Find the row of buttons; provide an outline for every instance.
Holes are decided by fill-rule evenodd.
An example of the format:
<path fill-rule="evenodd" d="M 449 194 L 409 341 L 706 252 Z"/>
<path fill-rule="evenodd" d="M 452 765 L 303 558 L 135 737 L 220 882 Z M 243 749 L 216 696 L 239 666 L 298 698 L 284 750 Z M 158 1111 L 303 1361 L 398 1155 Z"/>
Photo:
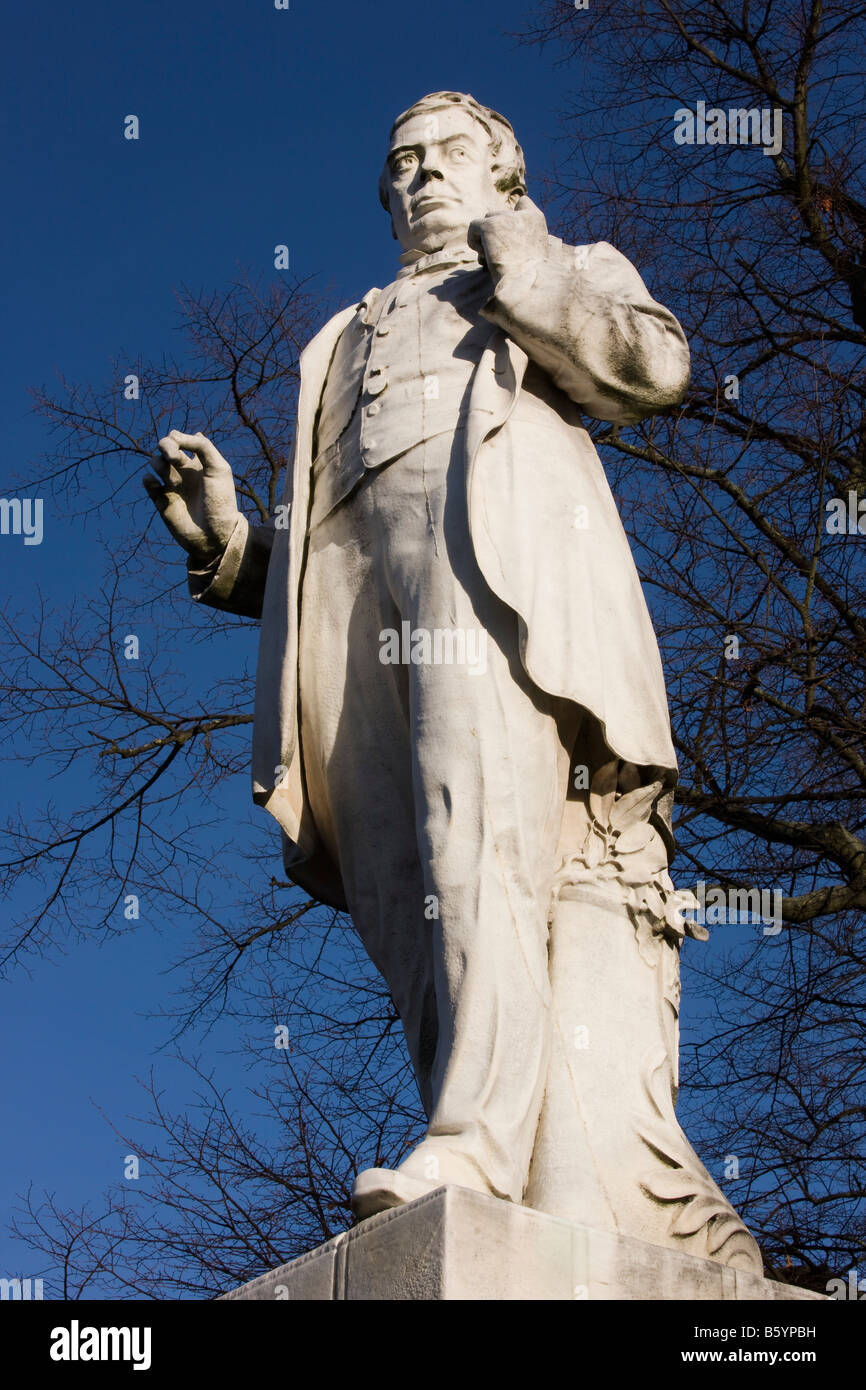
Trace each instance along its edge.
<path fill-rule="evenodd" d="M 370 369 L 365 386 L 369 395 L 378 396 L 389 386 L 384 367 L 375 367 Z M 407 308 L 408 299 L 401 296 L 395 299 L 388 309 L 383 312 L 382 319 L 395 308 Z M 376 328 L 376 336 L 385 337 L 391 332 L 390 325 L 380 319 L 379 323 Z M 377 415 L 381 409 L 381 404 L 375 401 L 365 407 L 365 412 L 368 417 Z M 377 448 L 377 440 L 368 438 L 365 442 L 364 451 L 368 452 Z"/>

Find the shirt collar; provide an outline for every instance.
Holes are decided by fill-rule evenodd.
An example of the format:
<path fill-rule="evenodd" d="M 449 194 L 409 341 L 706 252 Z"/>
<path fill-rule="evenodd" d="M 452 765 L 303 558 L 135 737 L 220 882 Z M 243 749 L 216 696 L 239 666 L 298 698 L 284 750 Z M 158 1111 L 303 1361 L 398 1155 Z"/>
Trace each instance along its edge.
<path fill-rule="evenodd" d="M 402 268 L 395 277 L 399 280 L 409 276 L 462 264 L 473 264 L 475 268 L 480 268 L 481 263 L 477 253 L 465 244 L 442 248 L 436 252 L 428 253 L 412 250 L 402 253 L 399 258 Z"/>
<path fill-rule="evenodd" d="M 475 269 L 482 269 L 482 264 L 476 252 L 463 243 L 441 249 L 432 253 L 424 253 L 417 251 L 403 252 L 399 258 L 403 268 L 397 273 L 396 280 L 401 280 L 413 275 L 436 271 L 462 264 L 470 265 Z M 381 307 L 380 302 L 383 291 L 371 288 L 357 306 L 360 321 L 369 328 L 377 320 Z"/>

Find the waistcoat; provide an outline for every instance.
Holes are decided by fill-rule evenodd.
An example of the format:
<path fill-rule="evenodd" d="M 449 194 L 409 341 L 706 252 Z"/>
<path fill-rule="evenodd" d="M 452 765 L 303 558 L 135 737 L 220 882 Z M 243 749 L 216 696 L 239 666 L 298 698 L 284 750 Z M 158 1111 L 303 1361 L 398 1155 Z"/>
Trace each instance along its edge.
<path fill-rule="evenodd" d="M 419 443 L 465 424 L 471 379 L 492 328 L 479 312 L 492 293 L 491 278 L 472 252 L 464 252 L 456 265 L 454 253 L 442 252 L 421 258 L 375 299 L 364 304 L 339 338 L 327 375 L 316 424 L 311 526 L 323 518 L 351 491 L 367 470 L 380 468 Z"/>

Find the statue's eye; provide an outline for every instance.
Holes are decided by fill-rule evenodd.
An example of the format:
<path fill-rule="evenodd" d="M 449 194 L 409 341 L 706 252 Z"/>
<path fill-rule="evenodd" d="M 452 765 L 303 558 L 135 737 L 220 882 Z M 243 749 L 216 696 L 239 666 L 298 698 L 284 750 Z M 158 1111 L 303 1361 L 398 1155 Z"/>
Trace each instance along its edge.
<path fill-rule="evenodd" d="M 392 166 L 395 173 L 403 172 L 412 166 L 416 161 L 416 156 L 411 152 L 404 152 L 394 158 Z"/>
<path fill-rule="evenodd" d="M 458 146 L 454 146 L 451 151 L 452 158 L 465 159 L 468 153 L 466 147 Z"/>

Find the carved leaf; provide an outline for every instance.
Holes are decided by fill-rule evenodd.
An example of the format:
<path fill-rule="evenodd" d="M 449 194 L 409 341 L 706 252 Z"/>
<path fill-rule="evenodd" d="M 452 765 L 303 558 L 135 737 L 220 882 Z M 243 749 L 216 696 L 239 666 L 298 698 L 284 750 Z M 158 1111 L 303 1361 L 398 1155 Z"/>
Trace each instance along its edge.
<path fill-rule="evenodd" d="M 608 827 L 615 794 L 618 770 L 618 760 L 612 760 L 598 769 L 592 779 L 589 798 L 591 812 L 602 827 Z"/>
<path fill-rule="evenodd" d="M 685 1204 L 670 1226 L 671 1234 L 687 1240 L 696 1236 L 701 1241 L 706 1254 L 727 1263 L 741 1256 L 758 1275 L 762 1272 L 762 1261 L 759 1248 L 747 1228 L 698 1158 L 678 1124 L 669 1087 L 669 1067 L 666 1052 L 655 1051 L 650 1057 L 643 1073 L 645 1091 L 662 1123 L 643 1120 L 638 1131 L 643 1142 L 663 1161 L 674 1166 L 666 1169 L 656 1169 L 640 1178 L 640 1186 L 650 1195 L 663 1202 L 681 1202 Z"/>
<path fill-rule="evenodd" d="M 616 841 L 615 854 L 632 854 L 637 853 L 646 848 L 655 834 L 653 827 L 647 822 L 639 822 L 627 826 L 619 835 Z"/>
<path fill-rule="evenodd" d="M 746 1235 L 749 1249 L 753 1248 L 754 1238 L 734 1211 L 730 1211 L 713 1222 L 709 1229 L 707 1237 L 707 1248 L 710 1254 L 715 1254 L 733 1237 Z"/>
<path fill-rule="evenodd" d="M 599 865 L 603 857 L 604 851 L 604 841 L 596 834 L 591 832 L 586 844 L 583 855 L 585 863 L 589 869 L 594 869 Z"/>
<path fill-rule="evenodd" d="M 707 1225 L 714 1218 L 722 1215 L 729 1216 L 731 1212 L 730 1206 L 721 1194 L 716 1194 L 696 1195 L 679 1214 L 671 1226 L 672 1233 L 679 1235 L 693 1235 Z"/>
<path fill-rule="evenodd" d="M 629 908 L 630 915 L 635 931 L 636 941 L 641 958 L 650 968 L 655 969 L 658 963 L 660 944 L 660 939 L 653 929 L 652 924 L 646 913 Z"/>
<path fill-rule="evenodd" d="M 644 1072 L 644 1088 L 658 1116 L 663 1120 L 678 1128 L 668 1082 L 669 1065 L 666 1053 L 662 1050 L 656 1053 Z M 671 1162 L 679 1161 L 675 1156 L 671 1155 Z M 668 1146 L 670 1141 L 666 1131 L 665 1136 Z M 663 1147 L 658 1151 L 665 1153 L 667 1148 Z"/>
<path fill-rule="evenodd" d="M 642 786 L 623 795 L 614 802 L 610 815 L 611 828 L 623 829 L 627 826 L 645 821 L 654 801 L 663 785 L 659 780 L 646 786 Z"/>
<path fill-rule="evenodd" d="M 620 869 L 619 877 L 622 883 L 631 887 L 644 887 L 652 877 L 652 871 L 648 869 L 646 857 L 624 856 L 622 860 L 618 862 Z"/>
<path fill-rule="evenodd" d="M 680 908 L 674 899 L 668 899 L 664 906 L 663 917 L 669 927 L 681 938 L 684 935 L 685 927 Z"/>
<path fill-rule="evenodd" d="M 643 895 L 643 899 L 645 907 L 656 919 L 661 920 L 665 919 L 666 915 L 666 906 L 660 894 L 651 883 L 645 889 Z"/>
<path fill-rule="evenodd" d="M 695 1184 L 693 1178 L 681 1168 L 653 1172 L 642 1179 L 642 1185 L 661 1201 L 687 1201 L 695 1197 Z"/>

